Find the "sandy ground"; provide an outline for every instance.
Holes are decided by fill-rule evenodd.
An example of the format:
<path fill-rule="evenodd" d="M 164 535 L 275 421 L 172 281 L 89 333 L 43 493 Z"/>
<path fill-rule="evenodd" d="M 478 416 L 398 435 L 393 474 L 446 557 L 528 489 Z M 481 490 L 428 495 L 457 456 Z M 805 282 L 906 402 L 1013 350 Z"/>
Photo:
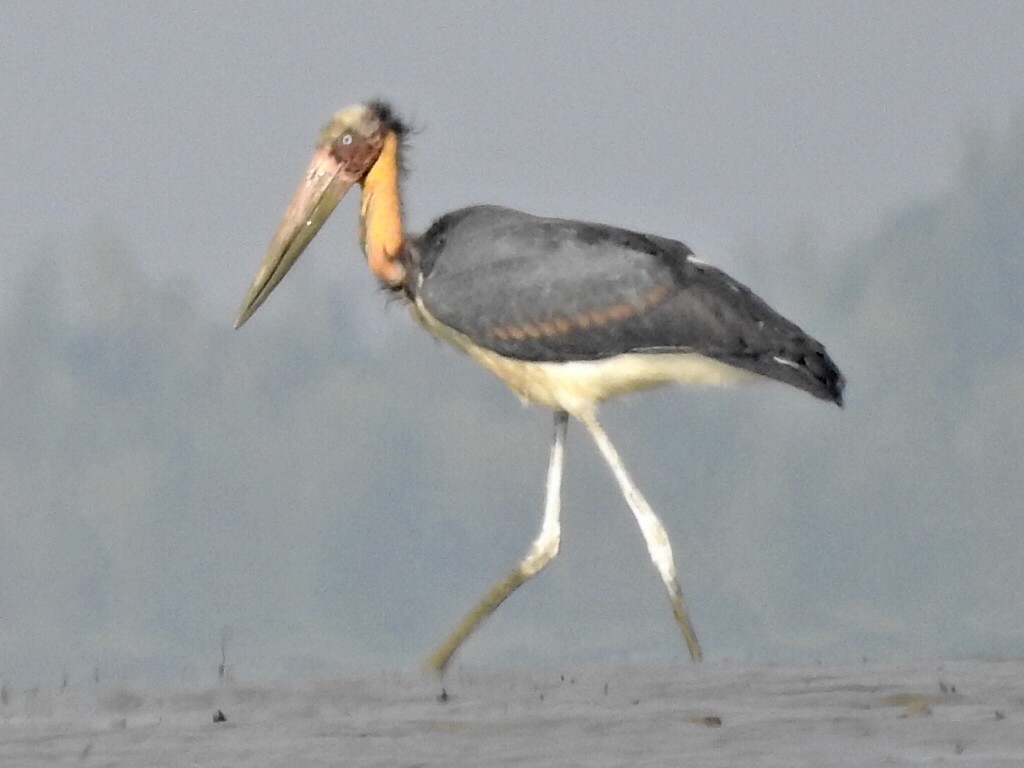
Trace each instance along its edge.
<path fill-rule="evenodd" d="M 439 701 L 440 683 L 417 675 L 384 674 L 327 683 L 223 686 L 157 691 L 97 686 L 90 690 L 32 691 L 7 690 L 0 708 L 0 767 L 65 766 L 455 766 L 527 765 L 548 766 L 902 766 L 907 765 L 1024 766 L 1024 661 L 957 661 L 807 665 L 706 663 L 702 665 L 552 671 L 490 672 L 455 671 L 444 681 L 448 701 Z M 213 722 L 219 709 L 227 721 Z"/>

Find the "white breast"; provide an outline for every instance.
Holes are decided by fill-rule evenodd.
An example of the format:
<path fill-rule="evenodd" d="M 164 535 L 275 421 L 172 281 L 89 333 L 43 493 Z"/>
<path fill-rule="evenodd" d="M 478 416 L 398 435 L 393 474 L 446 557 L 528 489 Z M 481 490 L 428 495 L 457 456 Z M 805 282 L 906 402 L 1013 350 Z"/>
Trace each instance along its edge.
<path fill-rule="evenodd" d="M 695 353 L 628 353 L 597 360 L 557 362 L 533 362 L 511 359 L 479 346 L 468 337 L 438 322 L 418 299 L 412 307 L 414 317 L 433 334 L 453 344 L 500 378 L 524 401 L 535 402 L 576 415 L 589 413 L 596 403 L 620 394 L 670 383 L 694 385 L 719 386 L 758 379 L 756 375 Z"/>

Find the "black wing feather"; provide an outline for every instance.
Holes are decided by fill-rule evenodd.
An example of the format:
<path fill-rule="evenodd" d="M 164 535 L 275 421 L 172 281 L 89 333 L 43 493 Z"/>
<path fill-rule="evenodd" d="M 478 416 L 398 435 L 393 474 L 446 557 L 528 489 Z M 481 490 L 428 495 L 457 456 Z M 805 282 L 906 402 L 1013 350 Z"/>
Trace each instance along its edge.
<path fill-rule="evenodd" d="M 719 270 L 694 259 L 689 248 L 680 242 L 597 224 L 533 216 L 505 208 L 481 206 L 458 210 L 439 219 L 414 245 L 413 290 L 434 317 L 483 346 L 509 358 L 542 362 L 601 359 L 624 353 L 693 352 L 797 386 L 821 398 L 841 402 L 843 378 L 821 345 L 771 308 L 749 289 Z"/>

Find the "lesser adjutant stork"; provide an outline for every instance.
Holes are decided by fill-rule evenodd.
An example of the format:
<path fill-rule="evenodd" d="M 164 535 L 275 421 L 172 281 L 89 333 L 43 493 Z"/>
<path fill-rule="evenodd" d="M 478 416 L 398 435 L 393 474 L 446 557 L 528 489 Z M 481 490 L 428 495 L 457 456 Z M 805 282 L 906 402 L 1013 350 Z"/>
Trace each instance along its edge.
<path fill-rule="evenodd" d="M 240 310 L 235 326 L 239 328 L 268 297 L 351 186 L 361 185 L 360 238 L 370 269 L 384 287 L 405 300 L 414 318 L 430 332 L 451 343 L 503 380 L 522 400 L 547 405 L 555 413 L 542 528 L 523 560 L 488 592 L 428 659 L 428 666 L 441 673 L 462 643 L 515 589 L 546 566 L 558 552 L 560 537 L 560 498 L 564 445 L 569 415 L 585 426 L 610 468 L 643 535 L 693 659 L 701 659 L 701 649 L 687 613 L 665 529 L 631 478 L 595 415 L 595 406 L 611 396 L 668 383 L 722 385 L 746 379 L 774 379 L 841 406 L 844 379 L 822 346 L 742 284 L 697 258 L 679 241 L 594 223 L 539 217 L 497 206 L 471 206 L 442 216 L 420 237 L 405 234 L 399 190 L 400 156 L 407 128 L 386 103 L 372 102 L 339 110 L 320 133 L 313 158 L 282 220 Z"/>

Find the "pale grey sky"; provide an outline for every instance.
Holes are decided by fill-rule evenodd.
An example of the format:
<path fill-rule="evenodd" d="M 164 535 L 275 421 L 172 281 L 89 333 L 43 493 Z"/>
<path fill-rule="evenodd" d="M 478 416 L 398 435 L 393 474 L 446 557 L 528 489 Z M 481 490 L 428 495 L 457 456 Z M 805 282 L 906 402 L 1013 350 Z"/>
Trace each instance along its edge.
<path fill-rule="evenodd" d="M 446 210 L 471 202 L 498 202 L 533 210 L 618 222 L 682 238 L 704 249 L 726 250 L 750 232 L 759 236 L 803 226 L 837 243 L 868 229 L 891 207 L 937 192 L 948 181 L 963 127 L 975 120 L 999 125 L 1024 95 L 1018 74 L 1024 10 L 1019 3 L 643 3 L 304 3 L 299 10 L 285 4 L 133 3 L 87 4 L 6 3 L 0 38 L 5 137 L 0 153 L 5 263 L 17 262 L 42 242 L 103 224 L 122 232 L 144 265 L 196 275 L 208 297 L 233 305 L 246 256 L 260 252 L 305 161 L 316 131 L 335 108 L 375 96 L 386 97 L 423 130 L 409 154 L 408 223 L 417 230 Z M 339 226 L 328 233 L 327 257 L 305 269 L 335 270 L 352 234 Z"/>
<path fill-rule="evenodd" d="M 850 380 L 849 407 L 842 414 L 774 387 L 751 393 L 659 394 L 609 409 L 609 431 L 671 531 L 708 655 L 719 657 L 1019 652 L 1021 575 L 1005 545 L 1023 535 L 1010 502 L 1023 492 L 1012 461 L 1024 452 L 1013 405 L 1019 378 L 1018 283 L 986 264 L 1019 252 L 1010 214 L 984 218 L 1004 196 L 978 197 L 961 166 L 983 132 L 1011 136 L 981 162 L 984 180 L 1020 163 L 1010 126 L 1024 107 L 1020 74 L 1024 8 L 1020 3 L 438 3 L 140 4 L 3 3 L 0 31 L 0 248 L 8 410 L 0 478 L 9 506 L 0 511 L 0 676 L 27 678 L 64 664 L 199 666 L 212 656 L 225 626 L 253 670 L 265 673 L 309 663 L 415 664 L 468 605 L 523 552 L 538 525 L 548 416 L 527 410 L 466 362 L 424 338 L 376 292 L 358 251 L 353 203 L 345 203 L 294 272 L 243 333 L 228 333 L 240 299 L 310 152 L 317 129 L 336 108 L 372 97 L 386 97 L 418 129 L 408 153 L 407 220 L 414 231 L 449 209 L 479 201 L 618 224 L 680 239 L 743 279 L 827 344 Z M 683 654 L 662 596 L 625 509 L 582 434 L 570 433 L 563 553 L 555 566 L 503 608 L 465 653 L 470 662 Z M 960 330 L 1000 342 L 972 371 L 1002 370 L 1002 378 L 963 373 L 964 350 L 942 333 Z M 402 484 L 380 471 L 380 456 L 397 456 Z"/>

